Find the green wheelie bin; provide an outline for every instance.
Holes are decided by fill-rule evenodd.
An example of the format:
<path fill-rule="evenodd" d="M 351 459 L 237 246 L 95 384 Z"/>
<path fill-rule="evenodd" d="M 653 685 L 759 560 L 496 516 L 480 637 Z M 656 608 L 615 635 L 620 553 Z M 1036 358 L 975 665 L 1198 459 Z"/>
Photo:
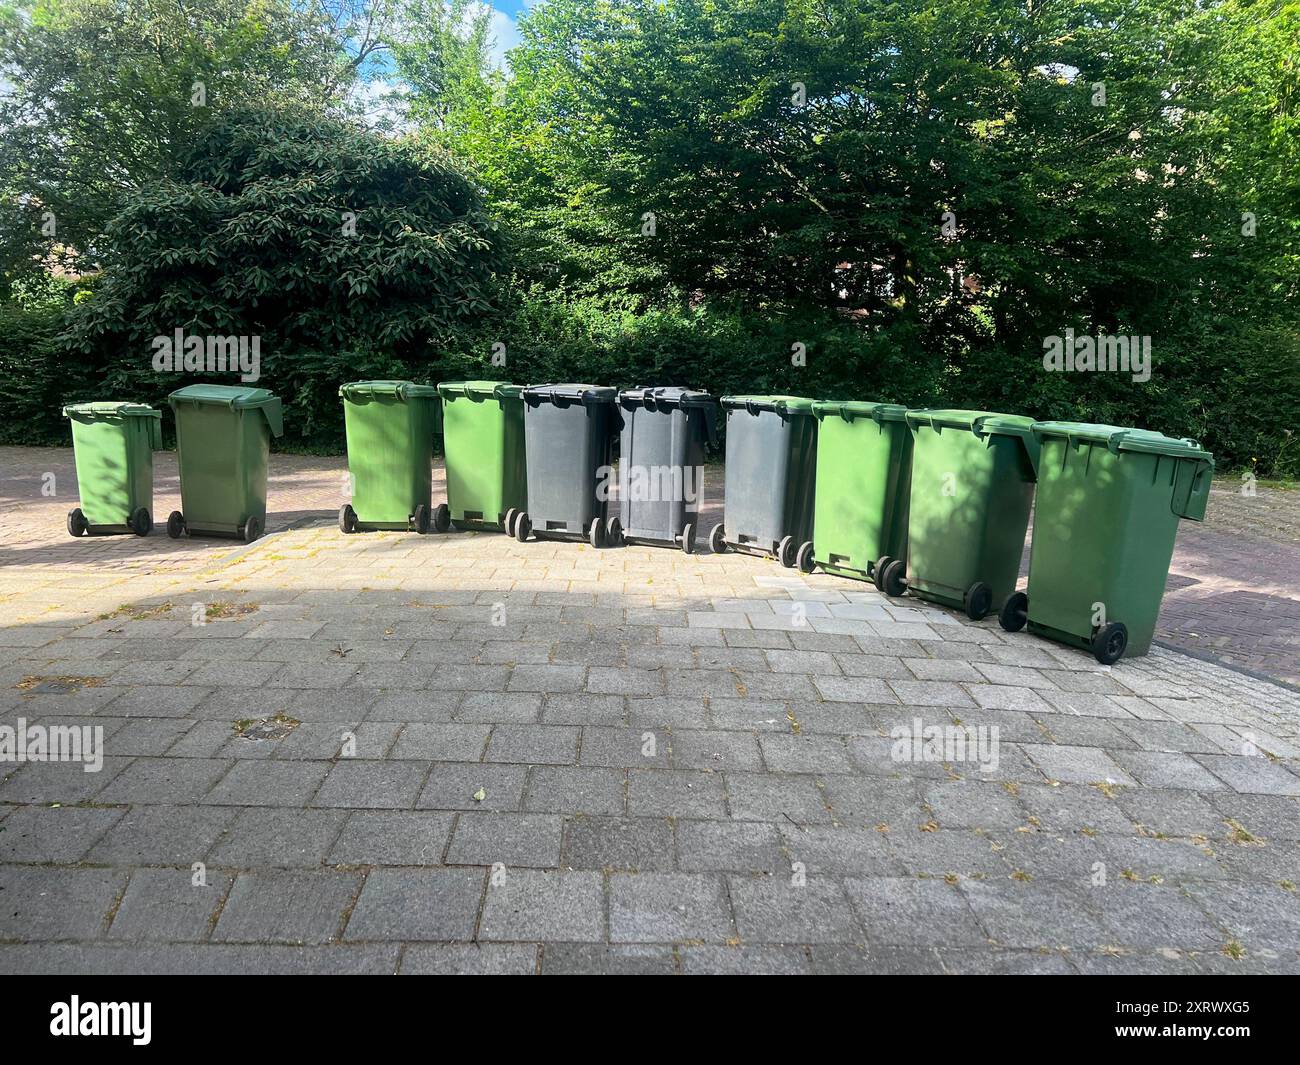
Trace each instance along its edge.
<path fill-rule="evenodd" d="M 920 597 L 964 610 L 970 618 L 980 620 L 1015 591 L 1037 476 L 1038 442 L 1030 430 L 1033 418 L 969 410 L 914 410 L 905 415 L 914 436 L 908 526 L 908 560 L 890 560 L 880 578 L 883 592 L 896 596 L 906 590 Z"/>
<path fill-rule="evenodd" d="M 370 380 L 345 384 L 338 389 L 344 405 L 347 451 L 353 498 L 339 509 L 339 528 L 346 533 L 382 529 L 411 530 L 426 534 L 434 522 L 431 508 L 433 447 L 440 420 L 437 387 L 400 380 Z M 445 521 L 437 531 L 446 531 Z"/>
<path fill-rule="evenodd" d="M 880 402 L 820 401 L 812 405 L 818 428 L 813 540 L 801 546 L 798 557 L 799 569 L 809 573 L 816 567 L 835 575 L 880 583 L 882 572 L 892 558 L 907 559 L 908 515 L 913 437 L 906 420 L 906 406 Z"/>
<path fill-rule="evenodd" d="M 437 386 L 441 401 L 448 501 L 435 508 L 435 524 L 444 527 L 497 529 L 514 536 L 517 517 L 527 510 L 526 456 L 522 386 L 496 381 L 442 382 Z"/>
<path fill-rule="evenodd" d="M 1027 594 L 1019 591 L 1004 602 L 1000 618 L 1003 628 L 1014 632 L 1027 624 L 1031 632 L 1092 652 L 1102 664 L 1147 653 L 1152 642 L 1180 519 L 1203 520 L 1214 468 L 1214 458 L 1193 440 L 1171 438 L 1156 432 L 1105 425 L 1067 422 L 1039 422 L 1031 429 L 1041 448 Z"/>
<path fill-rule="evenodd" d="M 153 451 L 161 447 L 161 412 L 151 406 L 119 401 L 71 403 L 62 409 L 63 416 L 70 418 L 81 506 L 67 514 L 67 530 L 73 536 L 131 532 L 143 537 L 152 530 Z"/>
<path fill-rule="evenodd" d="M 168 398 L 175 417 L 183 510 L 170 513 L 166 530 L 173 539 L 188 534 L 236 537 L 252 543 L 265 529 L 268 463 L 270 439 L 283 433 L 282 401 L 268 390 L 255 387 L 197 384 L 174 391 Z"/>

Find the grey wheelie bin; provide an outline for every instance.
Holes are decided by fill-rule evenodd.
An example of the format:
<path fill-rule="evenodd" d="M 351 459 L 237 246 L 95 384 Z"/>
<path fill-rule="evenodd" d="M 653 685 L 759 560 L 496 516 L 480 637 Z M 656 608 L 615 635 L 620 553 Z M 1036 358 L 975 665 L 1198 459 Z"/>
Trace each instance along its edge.
<path fill-rule="evenodd" d="M 620 518 L 608 515 L 610 490 L 613 486 L 612 449 L 618 426 L 618 411 L 615 388 L 579 383 L 534 385 L 523 389 L 528 510 L 515 519 L 515 539 L 526 541 L 530 533 L 546 539 L 586 539 L 594 548 L 618 543 L 622 535 Z"/>
<path fill-rule="evenodd" d="M 718 554 L 729 548 L 776 557 L 784 566 L 794 567 L 800 546 L 812 539 L 817 442 L 817 424 L 811 399 L 788 396 L 723 396 L 727 422 L 724 522 L 712 528 L 709 539 L 711 550 Z"/>
<path fill-rule="evenodd" d="M 237 537 L 252 543 L 265 529 L 268 466 L 270 438 L 283 433 L 281 400 L 267 390 L 253 387 L 200 384 L 179 389 L 168 397 L 176 423 L 182 511 L 173 511 L 167 521 L 167 533 L 173 538 L 191 534 Z"/>
<path fill-rule="evenodd" d="M 619 516 L 625 541 L 678 546 L 688 554 L 694 550 L 702 501 L 705 442 L 717 446 L 717 401 L 709 394 L 677 387 L 640 387 L 619 391 L 618 400 L 622 422 L 619 469 Z"/>

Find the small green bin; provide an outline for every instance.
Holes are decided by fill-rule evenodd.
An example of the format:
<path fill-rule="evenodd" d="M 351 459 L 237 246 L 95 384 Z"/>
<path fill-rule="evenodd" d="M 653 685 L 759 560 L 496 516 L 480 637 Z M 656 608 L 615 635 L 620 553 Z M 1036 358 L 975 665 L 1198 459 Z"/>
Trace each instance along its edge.
<path fill-rule="evenodd" d="M 118 401 L 71 403 L 61 411 L 71 422 L 80 504 L 67 514 L 67 531 L 74 536 L 132 532 L 143 537 L 152 530 L 153 451 L 161 447 L 161 411 L 147 405 Z"/>
<path fill-rule="evenodd" d="M 917 410 L 906 415 L 914 436 L 908 526 L 908 562 L 890 561 L 881 577 L 882 590 L 895 596 L 905 589 L 920 597 L 963 610 L 974 620 L 984 617 L 1015 590 L 1033 498 L 1039 445 L 1031 430 L 1033 418 L 969 410 Z"/>
<path fill-rule="evenodd" d="M 493 381 L 440 382 L 448 501 L 435 512 L 438 523 L 446 522 L 460 528 L 493 528 L 514 535 L 516 518 L 527 510 L 526 456 L 522 386 Z"/>
<path fill-rule="evenodd" d="M 198 384 L 178 389 L 168 397 L 175 418 L 183 510 L 170 514 L 166 529 L 173 538 L 191 534 L 244 538 L 248 543 L 258 538 L 265 529 L 267 486 L 270 439 L 283 433 L 282 401 L 268 390 L 249 386 Z"/>
<path fill-rule="evenodd" d="M 1214 468 L 1214 458 L 1193 440 L 1171 438 L 1157 432 L 1106 425 L 1065 422 L 1039 422 L 1031 429 L 1041 448 L 1027 596 L 1018 592 L 1002 606 L 1002 626 L 1012 632 L 1028 623 L 1029 631 L 1090 651 L 1104 664 L 1147 653 L 1153 637 L 1180 519 L 1203 520 Z"/>
<path fill-rule="evenodd" d="M 854 579 L 878 581 L 891 558 L 907 559 L 908 514 L 913 436 L 906 421 L 907 407 L 896 404 L 874 402 L 820 401 L 812 404 L 818 427 L 812 560 L 800 555 L 799 564 L 806 572 L 819 565 L 825 572 Z"/>
<path fill-rule="evenodd" d="M 362 529 L 399 529 L 427 533 L 434 522 L 431 506 L 433 446 L 440 425 L 437 387 L 400 380 L 377 380 L 348 383 L 338 389 L 344 405 L 348 460 L 352 486 L 352 501 L 339 509 L 340 530 L 349 533 Z"/>

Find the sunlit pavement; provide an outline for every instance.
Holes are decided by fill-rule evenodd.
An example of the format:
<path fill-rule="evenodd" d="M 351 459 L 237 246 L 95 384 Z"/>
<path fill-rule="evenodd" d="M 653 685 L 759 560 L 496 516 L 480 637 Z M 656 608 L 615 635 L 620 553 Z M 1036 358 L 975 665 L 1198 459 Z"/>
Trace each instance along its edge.
<path fill-rule="evenodd" d="M 341 501 L 342 462 L 276 458 L 268 536 L 255 544 L 126 536 L 69 539 L 62 516 L 76 502 L 69 451 L 2 449 L 4 507 L 0 567 L 0 711 L 7 727 L 102 726 L 103 769 L 67 762 L 0 762 L 0 971 L 497 971 L 1300 972 L 1300 693 L 1165 648 L 1107 669 L 1085 654 L 826 575 L 806 577 L 754 557 L 512 540 L 493 534 L 340 534 L 327 513 Z M 176 506 L 173 456 L 161 455 L 156 519 Z M 41 497 L 42 473 L 54 472 L 57 495 Z"/>

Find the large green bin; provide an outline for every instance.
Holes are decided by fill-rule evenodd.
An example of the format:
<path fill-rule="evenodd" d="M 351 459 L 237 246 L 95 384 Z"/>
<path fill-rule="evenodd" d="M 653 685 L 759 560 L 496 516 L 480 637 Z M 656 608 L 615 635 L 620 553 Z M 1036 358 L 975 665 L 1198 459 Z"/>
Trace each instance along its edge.
<path fill-rule="evenodd" d="M 1180 519 L 1203 520 L 1214 467 L 1214 457 L 1193 440 L 1171 438 L 1155 432 L 1106 425 L 1044 421 L 1032 427 L 1041 448 L 1027 596 L 1018 592 L 1003 605 L 1002 626 L 1012 632 L 1027 623 L 1032 632 L 1091 651 L 1104 664 L 1148 652 L 1153 637 Z"/>
<path fill-rule="evenodd" d="M 815 564 L 831 574 L 879 583 L 884 567 L 893 558 L 907 558 L 907 525 L 911 469 L 912 435 L 906 420 L 907 408 L 897 404 L 873 402 L 822 401 L 812 404 L 818 427 L 813 550 L 800 552 L 800 567 L 810 573 Z"/>
<path fill-rule="evenodd" d="M 440 504 L 435 514 L 437 522 L 468 528 L 495 528 L 513 536 L 516 517 L 527 510 L 526 456 L 522 386 L 493 381 L 440 382 L 448 503 Z"/>
<path fill-rule="evenodd" d="M 882 589 L 893 596 L 903 592 L 902 573 L 907 572 L 906 589 L 917 596 L 963 610 L 974 620 L 986 616 L 996 603 L 1003 603 L 1015 589 L 1032 504 L 1039 446 L 1030 429 L 1033 418 L 969 410 L 917 410 L 906 414 L 914 436 L 909 511 L 908 561 L 905 570 L 901 561 L 890 561 L 881 577 Z"/>
<path fill-rule="evenodd" d="M 433 447 L 439 424 L 438 388 L 401 380 L 372 380 L 345 384 L 338 389 L 344 405 L 347 450 L 352 489 L 352 501 L 339 508 L 339 529 L 348 533 L 361 529 L 413 529 L 426 534 L 434 522 L 431 508 Z"/>
<path fill-rule="evenodd" d="M 161 447 L 161 412 L 150 406 L 120 401 L 70 403 L 61 411 L 71 422 L 80 504 L 67 515 L 67 529 L 72 536 L 130 532 L 144 537 L 152 530 L 153 451 Z"/>
<path fill-rule="evenodd" d="M 240 537 L 249 542 L 259 538 L 265 527 L 268 464 L 270 439 L 283 433 L 281 400 L 265 388 L 201 384 L 181 388 L 169 396 L 176 423 L 182 509 L 169 515 L 166 531 L 174 538 L 187 534 Z"/>

